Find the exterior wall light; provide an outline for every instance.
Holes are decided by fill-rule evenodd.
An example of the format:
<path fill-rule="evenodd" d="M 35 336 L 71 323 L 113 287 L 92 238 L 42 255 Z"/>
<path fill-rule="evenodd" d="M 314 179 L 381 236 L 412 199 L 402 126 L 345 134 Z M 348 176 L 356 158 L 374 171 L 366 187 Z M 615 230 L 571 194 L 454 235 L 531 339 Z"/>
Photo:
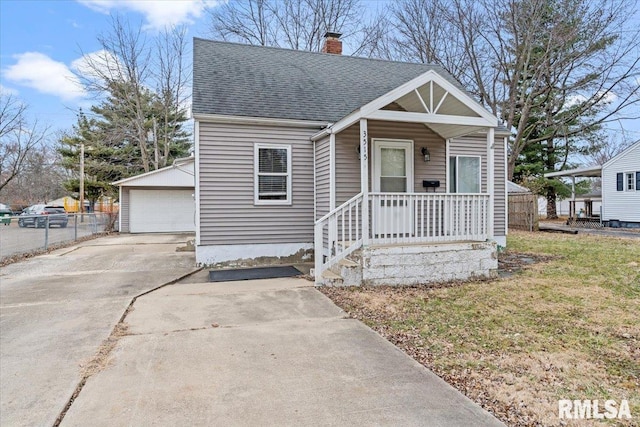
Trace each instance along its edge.
<path fill-rule="evenodd" d="M 424 157 L 424 162 L 429 162 L 430 160 L 430 154 L 427 147 L 422 147 L 421 152 Z"/>

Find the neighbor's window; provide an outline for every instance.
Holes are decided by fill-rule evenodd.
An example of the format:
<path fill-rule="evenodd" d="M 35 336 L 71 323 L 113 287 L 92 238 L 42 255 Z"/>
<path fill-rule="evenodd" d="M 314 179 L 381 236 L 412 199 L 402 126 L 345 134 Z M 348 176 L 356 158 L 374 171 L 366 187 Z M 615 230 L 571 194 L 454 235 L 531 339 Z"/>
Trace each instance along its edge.
<path fill-rule="evenodd" d="M 291 145 L 254 144 L 254 202 L 257 204 L 291 204 Z"/>
<path fill-rule="evenodd" d="M 635 189 L 635 173 L 633 172 L 628 172 L 626 173 L 625 174 L 625 191 L 634 191 Z"/>
<path fill-rule="evenodd" d="M 451 193 L 480 193 L 481 167 L 481 157 L 477 156 L 453 156 L 449 158 L 450 166 L 450 184 L 449 188 Z"/>

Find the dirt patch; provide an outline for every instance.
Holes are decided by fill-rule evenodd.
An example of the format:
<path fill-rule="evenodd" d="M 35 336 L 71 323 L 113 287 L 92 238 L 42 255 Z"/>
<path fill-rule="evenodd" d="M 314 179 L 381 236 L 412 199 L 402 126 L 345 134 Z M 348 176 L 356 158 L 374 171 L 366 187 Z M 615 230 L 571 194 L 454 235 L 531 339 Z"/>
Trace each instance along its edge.
<path fill-rule="evenodd" d="M 498 273 L 499 277 L 509 277 L 518 272 L 532 265 L 562 258 L 559 256 L 544 255 L 531 253 L 523 253 L 511 251 L 506 251 L 498 254 Z"/>
<path fill-rule="evenodd" d="M 124 336 L 128 335 L 128 325 L 124 323 L 118 323 L 114 328 L 111 334 L 102 344 L 94 356 L 87 362 L 80 365 L 83 378 L 91 377 L 104 369 L 109 365 L 111 359 L 110 358 L 111 353 L 120 339 Z"/>

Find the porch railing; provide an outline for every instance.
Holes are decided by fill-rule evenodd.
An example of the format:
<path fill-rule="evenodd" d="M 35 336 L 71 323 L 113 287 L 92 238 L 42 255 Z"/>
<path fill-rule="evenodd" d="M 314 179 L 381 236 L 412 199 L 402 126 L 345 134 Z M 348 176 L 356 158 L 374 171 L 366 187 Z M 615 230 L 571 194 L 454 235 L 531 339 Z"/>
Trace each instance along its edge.
<path fill-rule="evenodd" d="M 322 273 L 357 249 L 361 247 L 363 239 L 361 220 L 363 195 L 360 193 L 316 221 L 314 230 L 315 274 L 316 280 L 321 277 Z"/>
<path fill-rule="evenodd" d="M 396 244 L 471 241 L 485 241 L 489 236 L 489 203 L 491 197 L 487 194 L 401 193 L 369 193 L 369 219 L 368 236 L 370 244 Z M 316 281 L 320 281 L 322 273 L 363 245 L 362 207 L 363 197 L 360 193 L 315 222 L 314 236 L 315 252 L 315 271 Z"/>
<path fill-rule="evenodd" d="M 488 238 L 488 216 L 489 194 L 457 194 L 393 193 L 370 193 L 371 224 L 370 233 L 371 243 L 378 244 L 420 243 L 462 241 L 468 240 L 483 241 Z"/>

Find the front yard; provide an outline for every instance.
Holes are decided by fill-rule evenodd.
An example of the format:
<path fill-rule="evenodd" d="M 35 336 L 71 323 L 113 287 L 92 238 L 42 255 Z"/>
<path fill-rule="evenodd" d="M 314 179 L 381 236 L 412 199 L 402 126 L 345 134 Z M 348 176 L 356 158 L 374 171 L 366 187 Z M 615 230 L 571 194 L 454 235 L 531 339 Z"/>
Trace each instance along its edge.
<path fill-rule="evenodd" d="M 597 425 L 622 422 L 620 420 L 588 421 L 559 420 L 558 399 L 600 400 L 628 400 L 632 420 L 622 420 L 623 425 L 640 425 L 640 240 L 577 235 L 513 232 L 509 237 L 505 261 L 523 260 L 526 267 L 506 277 L 490 282 L 476 282 L 433 287 L 322 288 L 323 292 L 354 317 L 363 321 L 510 426 Z"/>

